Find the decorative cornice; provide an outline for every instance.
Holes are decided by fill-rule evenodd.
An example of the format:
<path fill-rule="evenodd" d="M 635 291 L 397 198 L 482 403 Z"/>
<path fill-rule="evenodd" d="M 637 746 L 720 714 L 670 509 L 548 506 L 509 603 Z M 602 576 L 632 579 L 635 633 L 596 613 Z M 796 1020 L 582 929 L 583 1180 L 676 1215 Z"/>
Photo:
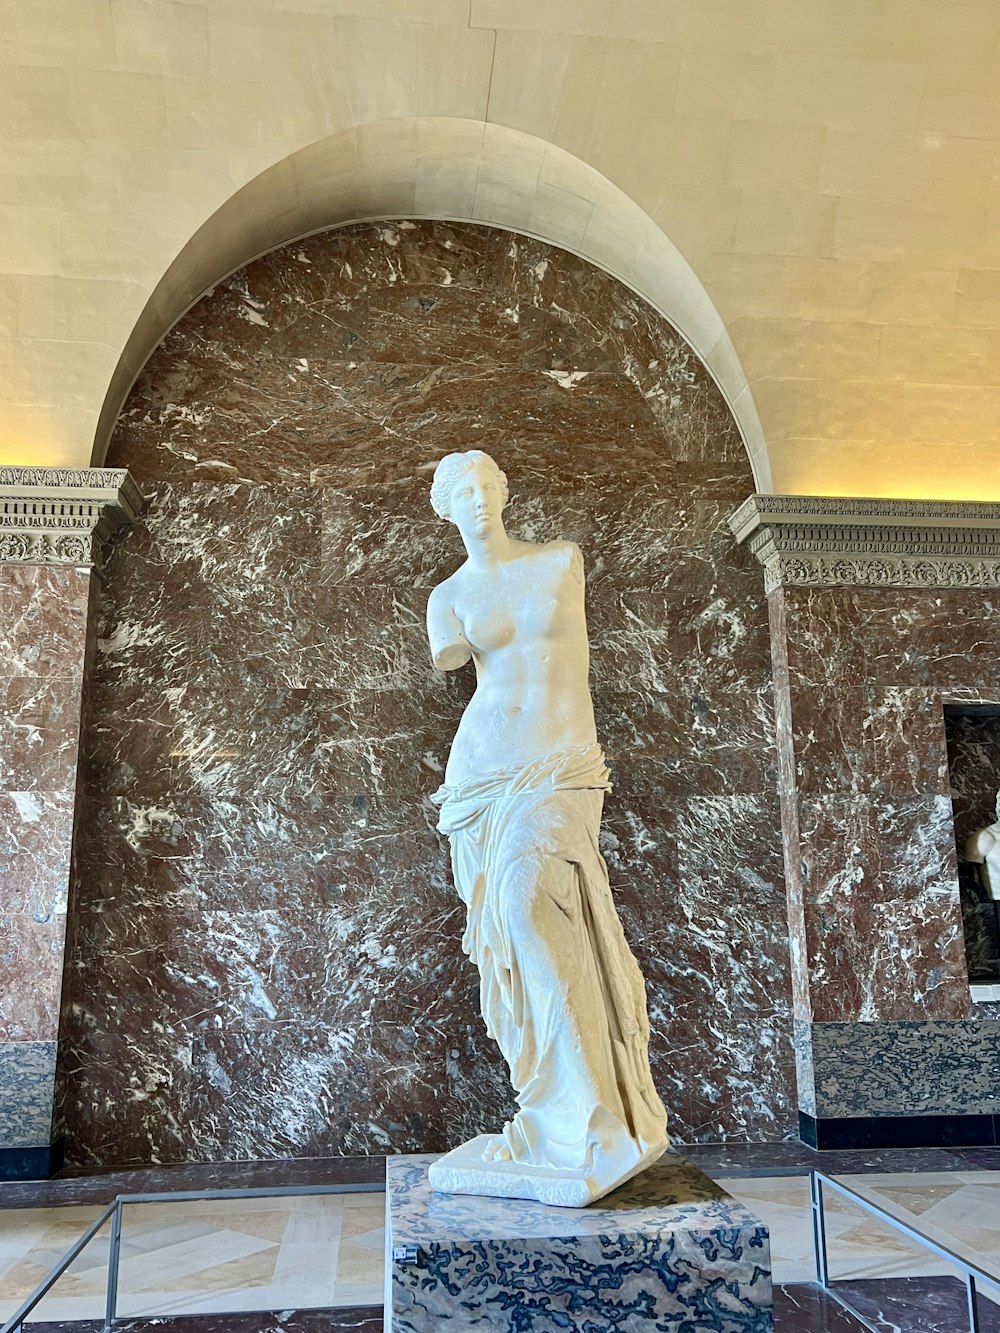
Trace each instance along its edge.
<path fill-rule="evenodd" d="M 730 517 L 729 524 L 739 542 L 745 542 L 764 567 L 767 593 L 780 586 L 990 587 L 1000 589 L 1000 503 L 753 495 Z"/>
<path fill-rule="evenodd" d="M 133 521 L 144 500 L 136 484 L 126 469 L 80 469 L 8 467 L 0 467 L 0 563 L 38 564 L 99 565 L 103 544 L 116 529 Z"/>

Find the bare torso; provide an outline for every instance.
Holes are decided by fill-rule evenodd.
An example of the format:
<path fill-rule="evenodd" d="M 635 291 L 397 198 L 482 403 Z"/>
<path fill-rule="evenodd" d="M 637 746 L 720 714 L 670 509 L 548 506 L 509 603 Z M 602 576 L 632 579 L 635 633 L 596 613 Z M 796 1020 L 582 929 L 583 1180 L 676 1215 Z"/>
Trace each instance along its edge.
<path fill-rule="evenodd" d="M 456 669 L 472 658 L 477 672 L 477 687 L 457 729 L 446 771 L 446 781 L 453 786 L 499 770 L 519 767 L 536 758 L 567 747 L 595 743 L 596 734 L 588 681 L 589 657 L 585 615 L 583 563 L 579 548 L 568 542 L 533 543 L 510 542 L 510 558 L 480 570 L 467 563 L 432 592 L 428 607 L 428 626 L 434 664 L 444 670 Z"/>

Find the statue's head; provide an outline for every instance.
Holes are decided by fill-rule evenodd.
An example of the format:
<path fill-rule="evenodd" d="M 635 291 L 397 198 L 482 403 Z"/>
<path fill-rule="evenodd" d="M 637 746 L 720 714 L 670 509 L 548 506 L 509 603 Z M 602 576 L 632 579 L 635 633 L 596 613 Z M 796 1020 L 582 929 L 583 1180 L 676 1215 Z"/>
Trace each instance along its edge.
<path fill-rule="evenodd" d="M 440 460 L 434 472 L 430 495 L 431 505 L 438 516 L 455 523 L 464 532 L 467 526 L 479 528 L 499 520 L 508 499 L 508 485 L 506 475 L 489 455 L 478 449 L 448 454 Z"/>

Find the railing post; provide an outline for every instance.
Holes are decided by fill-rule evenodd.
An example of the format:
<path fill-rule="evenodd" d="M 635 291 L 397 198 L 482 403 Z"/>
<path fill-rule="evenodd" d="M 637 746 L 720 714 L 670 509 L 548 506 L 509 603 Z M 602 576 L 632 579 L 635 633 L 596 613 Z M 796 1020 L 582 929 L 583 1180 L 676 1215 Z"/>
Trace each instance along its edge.
<path fill-rule="evenodd" d="M 814 1242 L 814 1251 L 817 1283 L 824 1288 L 829 1288 L 829 1273 L 822 1183 L 817 1172 L 813 1171 L 810 1175 L 810 1189 Z"/>
<path fill-rule="evenodd" d="M 980 1333 L 980 1327 L 975 1278 L 971 1272 L 966 1272 L 966 1289 L 968 1308 L 970 1333 Z"/>
<path fill-rule="evenodd" d="M 112 1216 L 110 1242 L 108 1261 L 108 1273 L 106 1311 L 104 1333 L 111 1333 L 116 1316 L 122 1217 L 122 1203 L 117 1199 L 115 1210 Z"/>

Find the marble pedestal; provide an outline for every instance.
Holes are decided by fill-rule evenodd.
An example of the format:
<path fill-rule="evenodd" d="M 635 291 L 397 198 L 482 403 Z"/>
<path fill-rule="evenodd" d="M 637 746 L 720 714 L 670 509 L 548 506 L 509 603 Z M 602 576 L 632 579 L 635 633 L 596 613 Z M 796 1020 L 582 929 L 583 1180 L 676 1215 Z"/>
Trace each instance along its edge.
<path fill-rule="evenodd" d="M 773 1333 L 769 1232 L 748 1210 L 679 1156 L 669 1152 L 655 1165 L 597 1203 L 582 1209 L 567 1209 L 520 1200 L 438 1194 L 429 1187 L 428 1170 L 434 1156 L 391 1157 L 387 1164 L 387 1263 L 385 1321 L 386 1333 L 428 1333 L 491 1329 L 543 1333 L 586 1328 L 591 1333 L 655 1330 L 673 1333 Z"/>

